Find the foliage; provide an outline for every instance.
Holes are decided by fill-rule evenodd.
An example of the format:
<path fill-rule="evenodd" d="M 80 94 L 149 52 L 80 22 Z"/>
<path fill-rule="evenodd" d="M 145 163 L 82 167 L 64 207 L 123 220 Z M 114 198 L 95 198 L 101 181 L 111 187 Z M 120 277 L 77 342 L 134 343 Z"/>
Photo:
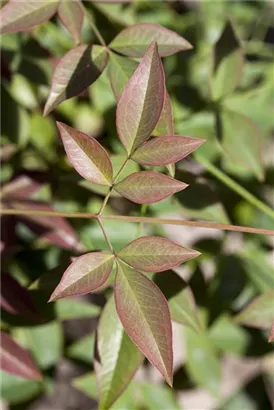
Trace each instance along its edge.
<path fill-rule="evenodd" d="M 195 234 L 195 226 L 244 231 L 245 227 L 235 227 L 230 224 L 250 225 L 249 232 L 273 234 L 274 214 L 270 207 L 273 194 L 273 159 L 268 157 L 272 148 L 273 118 L 270 107 L 273 90 L 273 49 L 268 37 L 272 23 L 269 18 L 272 5 L 262 2 L 186 2 L 108 1 L 9 1 L 1 8 L 2 58 L 2 234 L 1 244 L 3 273 L 1 280 L 2 333 L 1 338 L 2 398 L 10 404 L 26 406 L 42 392 L 50 393 L 56 381 L 52 369 L 58 369 L 64 358 L 89 372 L 72 380 L 72 386 L 99 402 L 99 409 L 188 408 L 183 395 L 185 389 L 202 389 L 216 408 L 224 409 L 248 404 L 246 408 L 270 408 L 271 395 L 267 395 L 270 372 L 262 364 L 255 393 L 248 386 L 252 377 L 237 381 L 235 389 L 224 380 L 228 358 L 235 358 L 244 366 L 250 353 L 263 363 L 273 340 L 273 271 L 268 259 L 273 247 L 267 235 L 215 234 L 203 229 Z M 82 318 L 92 319 L 98 324 L 96 334 L 89 332 L 71 341 L 66 334 L 66 325 Z M 152 383 L 149 375 L 140 373 L 132 380 L 138 369 L 147 369 L 144 357 L 160 372 L 170 386 Z M 171 226 L 174 216 L 193 228 Z M 176 359 L 182 341 L 184 345 L 184 360 Z M 175 321 L 180 329 L 180 343 L 174 337 Z M 157 223 L 144 225 L 147 220 Z"/>

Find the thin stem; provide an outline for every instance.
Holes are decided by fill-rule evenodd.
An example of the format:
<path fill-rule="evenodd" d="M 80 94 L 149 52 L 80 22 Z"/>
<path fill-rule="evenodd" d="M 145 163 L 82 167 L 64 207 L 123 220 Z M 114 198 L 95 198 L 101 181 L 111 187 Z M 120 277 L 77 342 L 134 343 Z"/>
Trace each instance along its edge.
<path fill-rule="evenodd" d="M 265 204 L 244 188 L 235 181 L 220 170 L 218 169 L 212 164 L 199 154 L 195 154 L 195 159 L 209 171 L 209 172 L 226 185 L 255 207 L 266 214 L 271 218 L 274 219 L 274 212 L 269 206 Z"/>
<path fill-rule="evenodd" d="M 99 216 L 97 219 L 97 220 L 100 226 L 106 241 L 111 252 L 112 253 L 114 254 L 114 250 L 110 241 L 107 234 L 102 222 Z"/>
<path fill-rule="evenodd" d="M 98 29 L 88 11 L 83 7 L 85 14 L 96 36 L 99 41 L 103 47 L 104 47 L 108 50 L 109 50 L 107 45 L 104 39 Z"/>
<path fill-rule="evenodd" d="M 60 217 L 77 218 L 94 219 L 113 220 L 117 220 L 129 222 L 138 222 L 169 225 L 186 226 L 190 226 L 200 228 L 205 228 L 240 232 L 258 234 L 262 234 L 267 235 L 274 236 L 274 230 L 269 230 L 265 229 L 241 226 L 200 221 L 194 221 L 175 219 L 169 219 L 149 217 L 126 216 L 118 215 L 100 215 L 100 217 L 96 214 L 63 212 L 30 210 L 24 209 L 25 210 L 1 208 L 1 215 L 28 215 Z"/>

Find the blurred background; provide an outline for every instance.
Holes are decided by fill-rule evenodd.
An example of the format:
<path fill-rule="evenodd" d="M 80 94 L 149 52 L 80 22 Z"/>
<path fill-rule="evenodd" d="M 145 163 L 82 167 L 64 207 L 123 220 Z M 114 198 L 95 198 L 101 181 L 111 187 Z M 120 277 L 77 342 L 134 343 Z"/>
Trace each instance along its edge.
<path fill-rule="evenodd" d="M 134 1 L 124 4 L 84 1 L 85 5 L 105 40 L 109 43 L 124 27 L 140 22 L 158 23 L 179 33 L 193 45 L 193 49 L 164 59 L 167 89 L 171 97 L 176 134 L 207 139 L 206 143 L 193 155 L 176 164 L 176 178 L 191 185 L 187 190 L 157 204 L 141 207 L 119 197 L 112 197 L 104 212 L 114 214 L 185 218 L 274 229 L 274 222 L 268 214 L 250 204 L 229 186 L 228 178 L 235 180 L 238 184 L 270 206 L 274 204 L 273 86 L 274 82 L 273 50 L 274 46 L 273 3 L 264 1 Z M 197 320 L 205 329 L 203 337 L 182 324 L 174 323 L 174 390 L 169 388 L 146 361 L 128 388 L 112 408 L 134 410 L 182 409 L 191 410 L 266 410 L 274 408 L 274 351 L 267 342 L 269 331 L 237 323 L 233 318 L 252 299 L 274 287 L 273 274 L 273 242 L 266 236 L 224 232 L 198 228 L 150 225 L 105 221 L 105 227 L 116 251 L 139 235 L 164 235 L 184 246 L 199 250 L 203 255 L 179 268 L 154 278 L 166 295 L 174 300 L 174 289 L 187 287 L 190 310 L 197 305 Z M 56 16 L 26 33 L 4 34 L 1 39 L 1 179 L 3 201 L 19 209 L 52 209 L 73 212 L 97 212 L 103 200 L 104 189 L 80 178 L 67 161 L 55 124 L 57 119 L 98 139 L 111 155 L 115 170 L 123 161 L 125 153 L 118 139 L 115 124 L 116 103 L 106 70 L 98 80 L 79 96 L 64 102 L 50 115 L 43 117 L 43 108 L 49 93 L 52 73 L 60 58 L 76 45 Z M 42 382 L 26 380 L 1 372 L 2 408 L 13 410 L 96 410 L 98 394 L 93 367 L 93 346 L 99 315 L 111 291 L 111 282 L 98 294 L 62 300 L 48 306 L 47 299 L 73 256 L 88 250 L 108 249 L 97 222 L 81 219 L 70 219 L 30 216 L 2 216 L 2 271 L 7 272 L 23 286 L 30 288 L 32 296 L 45 317 L 45 323 L 33 326 L 23 317 L 2 310 L 2 328 L 11 330 L 14 337 L 29 349 L 44 376 Z M 222 110 L 212 99 L 210 89 L 211 83 L 212 57 L 226 46 L 234 53 L 244 53 L 243 75 L 236 89 L 222 100 Z M 89 23 L 84 21 L 83 43 L 97 43 Z M 229 81 L 237 69 L 232 60 L 223 81 Z M 139 169 L 132 161 L 122 177 Z M 224 34 L 232 24 L 234 30 L 227 39 Z"/>

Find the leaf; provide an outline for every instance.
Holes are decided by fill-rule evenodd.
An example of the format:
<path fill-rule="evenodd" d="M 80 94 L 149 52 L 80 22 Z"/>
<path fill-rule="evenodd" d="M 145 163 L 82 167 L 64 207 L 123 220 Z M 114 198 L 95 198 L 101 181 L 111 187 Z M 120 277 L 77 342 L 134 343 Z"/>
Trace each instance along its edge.
<path fill-rule="evenodd" d="M 269 343 L 274 342 L 274 321 L 273 319 L 271 329 L 268 340 Z"/>
<path fill-rule="evenodd" d="M 108 71 L 110 79 L 111 86 L 116 100 L 118 102 L 126 85 L 130 78 L 132 76 L 138 65 L 138 63 L 125 57 L 112 53 L 110 55 L 110 59 L 108 67 Z"/>
<path fill-rule="evenodd" d="M 136 203 L 143 204 L 149 204 L 157 202 L 170 196 L 177 192 L 181 191 L 189 185 L 157 172 L 151 171 L 141 171 L 132 174 L 114 186 L 114 189 L 120 194 L 126 198 Z"/>
<path fill-rule="evenodd" d="M 95 362 L 95 368 L 100 394 L 100 409 L 109 409 L 124 390 L 134 375 L 143 360 L 143 356 L 126 333 L 120 320 L 116 312 L 114 298 L 111 297 L 105 307 L 101 316 L 97 336 L 97 351 L 98 356 Z"/>
<path fill-rule="evenodd" d="M 186 326 L 190 327 L 197 332 L 201 332 L 201 325 L 197 314 L 197 310 L 194 296 L 191 289 L 183 279 L 177 274 L 174 271 L 170 270 L 171 271 L 158 273 L 153 276 L 153 280 L 163 293 L 168 301 L 170 311 L 172 320 Z"/>
<path fill-rule="evenodd" d="M 1 34 L 9 33 L 13 33 L 22 31 L 26 31 L 37 25 L 38 25 L 50 19 L 56 11 L 58 6 L 59 1 L 23 1 L 11 0 L 1 9 L 0 13 L 1 29 Z"/>
<path fill-rule="evenodd" d="M 187 373 L 193 382 L 200 387 L 204 388 L 216 396 L 220 395 L 220 387 L 221 373 L 220 362 L 206 334 L 198 334 L 190 328 L 185 328 L 184 331 L 186 347 L 186 367 Z"/>
<path fill-rule="evenodd" d="M 1 369 L 6 371 L 11 374 L 19 376 L 25 379 L 31 379 L 36 380 L 41 379 L 41 374 L 39 370 L 31 358 L 27 350 L 22 347 L 15 342 L 13 340 L 7 333 L 1 332 L 1 347 L 0 351 L 1 359 Z"/>
<path fill-rule="evenodd" d="M 274 308 L 273 310 L 274 290 L 270 290 L 257 297 L 234 318 L 235 322 L 243 324 L 247 326 L 264 329 L 271 328 L 272 322 L 274 319 Z"/>
<path fill-rule="evenodd" d="M 143 383 L 140 387 L 141 392 L 142 396 L 143 405 L 149 410 L 180 410 L 181 408 L 176 401 L 176 397 L 172 390 L 168 386 L 164 385 L 158 385 L 154 383 Z"/>
<path fill-rule="evenodd" d="M 110 47 L 116 51 L 122 54 L 133 57 L 142 57 L 144 54 L 149 44 L 153 41 L 157 41 L 159 48 L 159 53 L 161 57 L 168 56 L 183 50 L 187 50 L 192 48 L 191 44 L 176 33 L 157 24 L 145 23 L 139 23 L 131 26 L 121 31 L 110 44 Z"/>
<path fill-rule="evenodd" d="M 92 333 L 80 339 L 68 347 L 67 352 L 68 356 L 72 358 L 73 359 L 80 360 L 84 362 L 88 363 L 93 366 L 94 358 L 93 350 L 94 352 L 95 335 L 96 334 Z"/>
<path fill-rule="evenodd" d="M 236 35 L 233 27 L 230 21 L 228 21 L 220 38 L 215 45 L 213 53 L 213 62 L 214 66 L 213 68 L 212 89 L 212 95 L 214 100 L 217 100 L 233 92 L 235 88 L 239 85 L 243 77 L 244 59 L 243 51 L 240 42 Z"/>
<path fill-rule="evenodd" d="M 18 315 L 30 318 L 34 318 L 38 316 L 38 314 L 36 310 L 33 302 L 27 289 L 23 288 L 11 275 L 6 274 L 2 272 L 1 277 L 1 301 L 0 299 L 1 308 L 12 314 Z"/>
<path fill-rule="evenodd" d="M 108 278 L 111 272 L 114 258 L 113 255 L 100 252 L 95 252 L 91 253 L 88 253 L 75 259 L 65 272 L 59 284 L 56 288 L 51 296 L 50 301 L 53 301 L 60 298 L 69 296 L 85 294 L 97 290 Z"/>
<path fill-rule="evenodd" d="M 57 301 L 55 306 L 56 310 L 57 316 L 60 320 L 69 320 L 83 318 L 90 318 L 98 316 L 100 313 L 100 308 L 96 305 L 72 299 L 63 299 Z"/>
<path fill-rule="evenodd" d="M 149 138 L 160 117 L 163 106 L 165 89 L 164 80 L 164 74 L 161 60 L 158 53 L 157 45 L 154 41 L 149 47 L 145 55 L 131 78 L 127 84 L 118 102 L 116 114 L 116 121 L 118 134 L 121 141 L 128 153 L 130 153 Z"/>
<path fill-rule="evenodd" d="M 121 321 L 127 333 L 140 350 L 165 378 L 168 384 L 172 385 L 173 358 L 172 343 L 172 332 L 169 308 L 165 297 L 156 285 L 144 275 L 123 264 L 118 263 L 118 268 L 114 291 L 117 311 Z"/>
<path fill-rule="evenodd" d="M 27 327 L 16 329 L 22 339 L 24 339 L 32 354 L 35 360 L 38 364 L 40 368 L 47 369 L 56 364 L 62 356 L 63 344 L 63 336 L 62 332 L 61 323 L 56 321 L 52 321 L 42 325 L 30 327 Z"/>
<path fill-rule="evenodd" d="M 72 165 L 81 176 L 86 179 L 97 184 L 111 186 L 113 175 L 112 163 L 105 149 L 98 143 L 96 139 L 70 127 L 63 123 L 57 122 L 58 127 L 66 153 Z"/>
<path fill-rule="evenodd" d="M 80 2 L 77 0 L 69 1 L 65 0 L 61 0 L 58 9 L 58 14 L 60 19 L 71 35 L 73 39 L 77 44 L 81 42 L 81 37 L 82 29 L 84 18 L 84 12 Z"/>
<path fill-rule="evenodd" d="M 25 379 L 21 377 L 12 375 L 2 370 L 0 374 L 1 382 L 1 399 L 3 400 L 11 406 L 18 403 L 20 407 L 23 404 L 21 403 L 29 401 L 34 398 L 43 393 L 43 385 L 40 381 Z"/>
<path fill-rule="evenodd" d="M 117 254 L 118 257 L 134 268 L 147 272 L 159 272 L 164 271 L 179 265 L 187 260 L 194 258 L 200 255 L 200 252 L 185 248 L 165 238 L 154 236 L 144 236 L 133 241 L 120 250 Z"/>
<path fill-rule="evenodd" d="M 225 151 L 233 161 L 248 169 L 261 181 L 264 177 L 264 173 L 261 156 L 261 143 L 264 139 L 260 129 L 257 126 L 250 118 L 232 111 L 225 109 L 220 113 L 221 141 L 222 145 Z"/>
<path fill-rule="evenodd" d="M 175 163 L 179 161 L 187 156 L 205 142 L 205 140 L 182 136 L 169 135 L 165 135 L 157 138 L 152 139 L 142 144 L 133 154 L 131 158 L 138 163 L 145 166 L 161 166 Z"/>
<path fill-rule="evenodd" d="M 56 67 L 53 74 L 50 93 L 44 109 L 44 115 L 48 114 L 62 102 L 81 93 L 85 89 L 93 83 L 100 75 L 106 66 L 108 59 L 108 55 L 103 47 L 95 45 L 81 45 L 69 51 L 61 60 Z"/>
<path fill-rule="evenodd" d="M 160 117 L 156 126 L 152 133 L 154 136 L 173 135 L 174 135 L 174 123 L 173 118 L 172 107 L 170 97 L 167 91 L 165 89 L 165 95 L 163 108 Z"/>

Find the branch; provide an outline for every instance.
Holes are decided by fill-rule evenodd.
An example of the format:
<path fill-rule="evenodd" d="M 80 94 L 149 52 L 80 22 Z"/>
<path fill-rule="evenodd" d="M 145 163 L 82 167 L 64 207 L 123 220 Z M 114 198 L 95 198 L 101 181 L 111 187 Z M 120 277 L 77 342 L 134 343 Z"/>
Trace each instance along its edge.
<path fill-rule="evenodd" d="M 168 225 L 187 226 L 195 227 L 231 231 L 256 234 L 261 234 L 265 235 L 274 236 L 274 231 L 265 229 L 242 226 L 238 226 L 234 225 L 199 221 L 194 221 L 175 219 L 169 219 L 149 217 L 128 216 L 116 215 L 101 215 L 86 213 L 59 212 L 51 211 L 25 210 L 1 208 L 1 215 L 30 215 L 60 217 L 75 218 L 96 219 L 100 218 L 102 220 L 115 220 L 129 222 L 140 222 L 147 223 Z"/>

